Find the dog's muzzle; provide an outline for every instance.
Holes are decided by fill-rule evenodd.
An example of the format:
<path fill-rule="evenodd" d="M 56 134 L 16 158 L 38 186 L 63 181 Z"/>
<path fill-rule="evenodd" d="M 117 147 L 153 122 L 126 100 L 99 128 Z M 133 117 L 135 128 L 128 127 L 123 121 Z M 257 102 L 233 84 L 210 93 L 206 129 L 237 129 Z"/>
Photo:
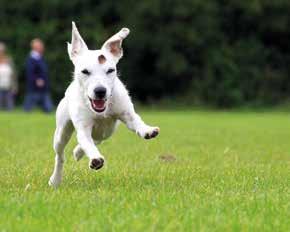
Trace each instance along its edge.
<path fill-rule="evenodd" d="M 95 112 L 96 111 L 98 113 L 100 113 L 104 111 L 105 111 L 106 107 L 106 99 L 93 99 L 89 98 L 90 102 L 91 102 L 91 106 Z"/>
<path fill-rule="evenodd" d="M 90 98 L 89 99 L 91 103 L 91 107 L 93 108 L 93 110 L 99 113 L 105 111 L 106 107 L 106 97 L 107 89 L 103 87 L 101 86 L 94 89 L 95 100 Z"/>

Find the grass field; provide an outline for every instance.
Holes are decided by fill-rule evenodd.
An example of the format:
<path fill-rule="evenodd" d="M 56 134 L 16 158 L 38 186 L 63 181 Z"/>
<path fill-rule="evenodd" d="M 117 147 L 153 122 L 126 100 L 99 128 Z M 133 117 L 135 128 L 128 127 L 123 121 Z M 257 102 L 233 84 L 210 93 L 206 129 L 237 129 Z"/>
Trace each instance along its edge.
<path fill-rule="evenodd" d="M 72 150 L 76 143 L 75 135 L 66 150 L 65 176 L 61 187 L 56 190 L 51 189 L 47 183 L 53 168 L 54 156 L 51 143 L 54 130 L 54 115 L 16 113 L 0 113 L 0 120 L 0 231 L 219 231 L 290 231 L 290 113 L 269 113 L 178 111 L 158 112 L 142 111 L 142 115 L 147 123 L 160 126 L 161 134 L 157 139 L 149 141 L 142 140 L 129 131 L 122 125 L 113 137 L 99 146 L 107 161 L 106 165 L 102 170 L 95 172 L 88 169 L 88 162 L 86 158 L 78 162 L 73 161 Z"/>

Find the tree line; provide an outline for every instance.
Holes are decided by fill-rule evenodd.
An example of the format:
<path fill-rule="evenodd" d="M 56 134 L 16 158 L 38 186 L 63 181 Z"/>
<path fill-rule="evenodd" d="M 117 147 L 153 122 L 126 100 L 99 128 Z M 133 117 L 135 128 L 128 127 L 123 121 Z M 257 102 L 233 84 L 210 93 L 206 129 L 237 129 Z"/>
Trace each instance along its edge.
<path fill-rule="evenodd" d="M 220 107 L 231 107 L 251 104 L 258 105 L 270 105 L 282 103 L 290 99 L 290 83 L 289 79 L 290 65 L 290 1 L 250 0 L 236 1 L 214 0 L 210 1 L 198 0 L 154 0 L 138 1 L 126 0 L 112 1 L 89 0 L 85 1 L 77 0 L 63 1 L 59 0 L 41 1 L 32 0 L 14 1 L 0 0 L 0 40 L 6 43 L 17 67 L 20 84 L 20 100 L 24 92 L 24 63 L 29 51 L 29 43 L 32 38 L 40 36 L 46 43 L 46 56 L 50 69 L 50 78 L 52 95 L 56 102 L 61 98 L 72 77 L 73 67 L 69 60 L 66 49 L 66 41 L 70 41 L 71 35 L 71 21 L 75 20 L 82 35 L 91 49 L 100 48 L 103 42 L 114 33 L 124 26 L 130 28 L 131 33 L 124 43 L 125 54 L 119 65 L 120 77 L 127 85 L 133 97 L 144 103 L 153 103 L 168 99 L 172 101 L 178 100 L 179 103 L 209 105 Z"/>

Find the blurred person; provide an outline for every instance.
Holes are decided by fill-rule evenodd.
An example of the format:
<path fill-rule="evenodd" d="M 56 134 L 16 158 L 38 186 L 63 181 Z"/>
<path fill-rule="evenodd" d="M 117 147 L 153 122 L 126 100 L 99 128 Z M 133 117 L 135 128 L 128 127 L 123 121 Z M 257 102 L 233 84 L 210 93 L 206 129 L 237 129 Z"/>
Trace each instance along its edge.
<path fill-rule="evenodd" d="M 48 67 L 46 62 L 43 57 L 45 49 L 44 43 L 41 39 L 37 38 L 31 41 L 31 51 L 29 56 L 26 62 L 26 91 L 27 91 L 24 102 L 24 111 L 30 111 L 37 105 L 41 106 L 42 109 L 46 112 L 51 112 L 53 109 L 53 105 L 50 97 L 49 90 L 49 86 Z"/>
<path fill-rule="evenodd" d="M 12 110 L 14 106 L 14 95 L 16 94 L 17 90 L 17 82 L 15 73 L 13 67 L 12 61 L 10 57 L 6 54 L 6 49 L 5 44 L 0 42 L 0 109 Z"/>

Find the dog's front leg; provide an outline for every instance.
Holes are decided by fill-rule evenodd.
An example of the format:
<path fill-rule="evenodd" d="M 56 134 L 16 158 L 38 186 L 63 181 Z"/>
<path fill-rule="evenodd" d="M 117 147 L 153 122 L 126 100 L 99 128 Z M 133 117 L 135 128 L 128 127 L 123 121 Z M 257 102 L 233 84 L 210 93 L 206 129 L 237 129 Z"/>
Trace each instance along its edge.
<path fill-rule="evenodd" d="M 98 149 L 95 145 L 93 140 L 92 135 L 93 124 L 78 123 L 78 125 L 75 125 L 76 130 L 77 134 L 77 139 L 79 144 L 83 150 L 89 158 L 90 159 L 89 166 L 92 169 L 98 170 L 99 169 L 103 166 L 104 162 L 104 158 L 100 153 Z"/>
<path fill-rule="evenodd" d="M 155 137 L 159 134 L 160 130 L 159 127 L 155 127 L 147 125 L 144 122 L 139 115 L 135 112 L 133 106 L 132 108 L 124 112 L 120 115 L 120 120 L 124 122 L 128 128 L 129 129 L 131 130 L 141 137 L 145 139 L 150 139 Z"/>

